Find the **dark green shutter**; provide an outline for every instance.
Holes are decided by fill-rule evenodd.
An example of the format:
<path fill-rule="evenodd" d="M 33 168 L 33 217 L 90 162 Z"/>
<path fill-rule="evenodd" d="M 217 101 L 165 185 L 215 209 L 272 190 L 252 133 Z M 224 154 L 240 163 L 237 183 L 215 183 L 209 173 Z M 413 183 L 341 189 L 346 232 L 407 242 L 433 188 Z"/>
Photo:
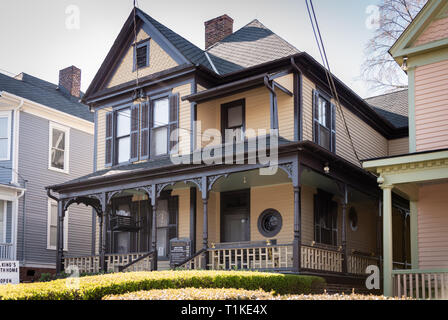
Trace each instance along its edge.
<path fill-rule="evenodd" d="M 171 133 L 173 133 L 177 128 L 178 130 L 179 124 L 178 126 L 179 118 L 178 114 L 179 112 L 179 93 L 170 95 L 170 111 L 169 115 L 170 119 L 169 120 L 170 124 L 169 129 L 169 152 L 171 151 L 173 147 L 177 145 L 179 140 L 179 136 L 178 134 L 174 135 L 171 137 Z"/>
<path fill-rule="evenodd" d="M 113 162 L 113 143 L 114 121 L 113 112 L 107 112 L 106 115 L 106 123 L 105 152 L 105 166 L 108 167 L 108 166 L 112 166 Z"/>
<path fill-rule="evenodd" d="M 140 154 L 140 158 L 141 160 L 145 160 L 149 158 L 149 124 L 150 118 L 149 120 L 150 113 L 149 102 L 146 102 L 141 105 L 141 135 Z"/>
<path fill-rule="evenodd" d="M 130 123 L 131 121 L 130 128 L 131 128 L 130 135 L 130 161 L 133 162 L 138 161 L 139 157 L 138 150 L 139 152 L 139 110 L 140 105 L 132 105 L 131 108 L 131 116 Z"/>
<path fill-rule="evenodd" d="M 335 104 L 332 103 L 331 106 L 331 150 L 332 152 L 336 152 L 336 108 Z"/>
<path fill-rule="evenodd" d="M 320 128 L 319 121 L 319 109 L 318 104 L 319 98 L 319 94 L 317 90 L 313 90 L 313 141 L 318 144 L 319 144 L 320 135 L 319 132 Z"/>

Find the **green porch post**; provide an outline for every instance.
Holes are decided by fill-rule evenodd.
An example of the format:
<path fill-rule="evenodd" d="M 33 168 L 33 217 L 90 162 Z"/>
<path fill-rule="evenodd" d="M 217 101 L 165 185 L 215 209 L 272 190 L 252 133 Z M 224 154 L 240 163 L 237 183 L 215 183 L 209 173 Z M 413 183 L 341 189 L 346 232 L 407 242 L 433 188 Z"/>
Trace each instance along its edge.
<path fill-rule="evenodd" d="M 381 187 L 383 190 L 383 280 L 384 286 L 383 290 L 385 296 L 392 296 L 393 294 L 392 272 L 393 266 L 393 249 L 392 226 L 392 193 L 393 185 L 382 185 Z"/>
<path fill-rule="evenodd" d="M 412 269 L 417 269 L 419 268 L 418 249 L 418 216 L 417 201 L 410 201 L 410 227 L 411 255 L 411 259 Z"/>

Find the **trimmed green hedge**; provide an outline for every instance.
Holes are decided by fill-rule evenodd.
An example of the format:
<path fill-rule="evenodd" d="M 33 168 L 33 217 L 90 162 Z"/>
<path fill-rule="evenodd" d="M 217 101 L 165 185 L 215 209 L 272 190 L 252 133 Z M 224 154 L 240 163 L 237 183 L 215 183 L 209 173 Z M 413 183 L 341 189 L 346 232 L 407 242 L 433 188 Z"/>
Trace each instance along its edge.
<path fill-rule="evenodd" d="M 72 279 L 63 279 L 42 283 L 34 283 L 14 285 L 5 285 L 0 287 L 0 300 L 99 300 L 107 295 L 113 295 L 144 290 L 160 289 L 197 288 L 230 288 L 252 290 L 260 289 L 278 294 L 307 294 L 321 289 L 326 282 L 320 277 L 271 273 L 236 271 L 162 271 L 160 272 L 146 272 L 120 273 L 83 277 L 74 280 L 79 281 L 79 285 L 74 287 L 66 284 Z"/>

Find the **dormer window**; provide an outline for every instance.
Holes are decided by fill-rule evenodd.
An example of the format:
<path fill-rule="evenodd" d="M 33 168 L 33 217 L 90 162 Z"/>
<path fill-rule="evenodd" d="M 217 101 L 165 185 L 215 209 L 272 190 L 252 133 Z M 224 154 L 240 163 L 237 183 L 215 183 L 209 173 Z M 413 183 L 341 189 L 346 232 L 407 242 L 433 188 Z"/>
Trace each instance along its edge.
<path fill-rule="evenodd" d="M 141 69 L 146 67 L 149 66 L 149 40 L 146 40 L 146 41 L 138 43 L 135 47 L 134 64 L 134 71 L 137 69 Z"/>

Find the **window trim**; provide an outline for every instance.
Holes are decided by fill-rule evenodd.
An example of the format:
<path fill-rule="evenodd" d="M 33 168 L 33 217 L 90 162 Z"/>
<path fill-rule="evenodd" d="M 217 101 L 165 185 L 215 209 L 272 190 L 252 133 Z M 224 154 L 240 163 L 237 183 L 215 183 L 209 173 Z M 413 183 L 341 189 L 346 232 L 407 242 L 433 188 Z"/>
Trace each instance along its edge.
<path fill-rule="evenodd" d="M 170 129 L 172 122 L 170 122 L 171 114 L 171 104 L 170 97 L 171 93 L 165 93 L 167 94 L 160 95 L 151 99 L 149 104 L 150 108 L 149 110 L 150 116 L 149 138 L 150 142 L 149 153 L 149 159 L 155 159 L 164 158 L 170 155 L 170 137 L 171 133 Z M 155 106 L 155 102 L 159 100 L 164 100 L 164 99 L 168 100 L 168 123 L 165 125 L 155 127 L 154 116 Z M 155 154 L 155 150 L 153 147 L 155 142 L 153 132 L 162 128 L 167 128 L 167 152 L 163 154 L 157 155 Z"/>
<path fill-rule="evenodd" d="M 313 92 L 314 97 L 313 98 L 313 124 L 312 128 L 313 132 L 313 142 L 326 149 L 333 153 L 336 153 L 336 111 L 334 105 L 331 100 L 331 96 L 319 89 L 314 89 Z M 319 103 L 319 98 L 321 98 L 327 102 L 329 107 L 329 120 L 330 128 L 320 122 L 321 117 L 320 113 L 316 115 L 315 112 L 320 112 Z M 319 128 L 322 127 L 329 132 L 329 141 L 330 145 L 328 150 L 325 146 L 320 144 L 320 129 L 316 133 L 316 121 Z"/>
<path fill-rule="evenodd" d="M 2 118 L 6 117 L 8 120 L 7 119 L 8 125 L 8 129 L 7 133 L 8 133 L 7 137 L 8 141 L 7 146 L 7 154 L 6 158 L 0 158 L 0 161 L 7 161 L 11 160 L 11 139 L 12 135 L 11 128 L 11 111 L 0 111 L 0 117 Z"/>
<path fill-rule="evenodd" d="M 57 206 L 57 202 L 54 200 L 49 198 L 48 200 L 47 207 L 47 250 L 57 250 L 57 245 L 55 246 L 51 246 L 50 242 L 50 238 L 51 216 L 51 208 L 52 204 Z M 69 210 L 67 209 L 65 213 L 64 225 L 63 229 L 64 235 L 64 242 L 63 249 L 64 251 L 68 251 L 68 226 L 69 214 Z"/>
<path fill-rule="evenodd" d="M 62 173 L 69 174 L 70 172 L 69 168 L 70 150 L 70 128 L 53 122 L 50 122 L 49 127 L 49 140 L 48 165 L 48 169 L 54 171 Z M 61 169 L 53 167 L 51 161 L 51 156 L 53 145 L 53 129 L 58 129 L 56 130 L 64 131 L 65 135 L 65 140 L 64 161 L 64 169 Z"/>
<path fill-rule="evenodd" d="M 141 70 L 150 66 L 150 38 L 143 40 L 135 44 L 133 44 L 133 72 L 136 72 L 137 70 L 137 49 L 146 46 L 146 65 L 142 67 L 138 67 L 138 70 Z"/>
<path fill-rule="evenodd" d="M 221 104 L 221 129 L 222 143 L 224 144 L 228 143 L 225 139 L 225 130 L 228 129 L 236 129 L 237 127 L 228 128 L 228 120 L 227 113 L 230 108 L 240 106 L 242 107 L 242 133 L 243 141 L 245 140 L 246 122 L 246 99 L 244 98 L 233 101 L 227 103 Z"/>
<path fill-rule="evenodd" d="M 113 146 L 112 165 L 123 165 L 131 163 L 131 148 L 129 151 L 129 158 L 128 160 L 123 162 L 119 162 L 118 139 L 117 135 L 118 125 L 118 113 L 124 110 L 129 109 L 130 113 L 129 122 L 130 122 L 130 126 L 129 135 L 120 137 L 120 139 L 122 138 L 129 137 L 130 141 L 131 139 L 131 109 L 132 105 L 131 104 L 127 104 L 113 110 L 112 118 L 113 116 L 113 129 L 112 127 L 113 133 L 112 131 L 113 139 Z M 130 149 L 131 147 L 131 140 L 130 142 Z"/>
<path fill-rule="evenodd" d="M 4 205 L 3 212 L 0 212 L 0 216 L 1 214 L 3 217 L 3 224 L 4 222 L 3 229 L 3 239 L 0 239 L 0 243 L 6 243 L 7 224 L 7 201 L 5 200 L 0 200 L 3 204 Z"/>

